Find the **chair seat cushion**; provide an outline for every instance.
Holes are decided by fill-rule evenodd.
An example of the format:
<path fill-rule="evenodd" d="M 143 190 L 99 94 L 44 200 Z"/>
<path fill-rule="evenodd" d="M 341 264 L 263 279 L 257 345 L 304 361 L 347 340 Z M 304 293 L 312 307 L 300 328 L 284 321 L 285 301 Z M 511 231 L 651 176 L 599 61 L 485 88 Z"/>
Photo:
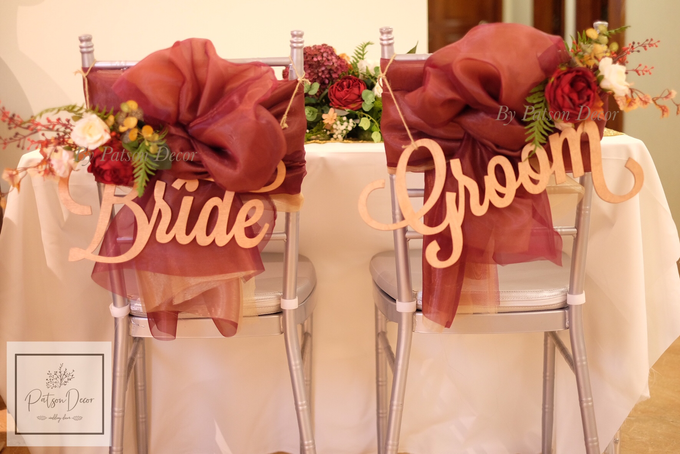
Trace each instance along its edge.
<path fill-rule="evenodd" d="M 566 306 L 570 269 L 570 256 L 563 254 L 561 267 L 547 261 L 538 261 L 502 266 L 498 266 L 499 292 L 500 305 L 497 312 L 522 312 L 527 311 L 550 310 Z M 370 269 L 373 280 L 380 289 L 396 301 L 397 295 L 397 283 L 394 251 L 387 251 L 375 255 L 370 262 Z M 414 249 L 409 251 L 413 291 L 417 302 L 418 309 L 422 309 L 422 250 Z"/>
<path fill-rule="evenodd" d="M 281 303 L 283 276 L 283 253 L 262 253 L 262 259 L 265 268 L 264 272 L 255 277 L 255 292 L 254 299 L 244 301 L 242 308 L 242 316 L 247 317 L 277 313 L 281 311 Z M 307 257 L 300 255 L 298 263 L 297 293 L 299 302 L 303 303 L 311 294 L 316 284 L 316 278 L 314 266 Z M 132 315 L 145 316 L 140 299 L 131 299 L 130 302 Z M 203 318 L 189 313 L 180 313 L 179 318 Z"/>

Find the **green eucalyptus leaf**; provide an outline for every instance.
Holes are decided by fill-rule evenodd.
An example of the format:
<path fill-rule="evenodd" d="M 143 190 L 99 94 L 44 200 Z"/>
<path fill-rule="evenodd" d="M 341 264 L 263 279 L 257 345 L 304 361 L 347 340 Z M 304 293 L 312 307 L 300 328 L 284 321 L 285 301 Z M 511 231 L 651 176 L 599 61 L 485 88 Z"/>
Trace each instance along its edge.
<path fill-rule="evenodd" d="M 312 83 L 308 92 L 305 92 L 312 96 L 317 94 L 318 91 L 320 86 L 318 82 L 313 82 L 315 83 Z"/>
<path fill-rule="evenodd" d="M 370 111 L 373 107 L 373 103 L 371 102 L 363 102 L 362 105 L 362 109 L 367 112 Z"/>
<path fill-rule="evenodd" d="M 406 53 L 409 54 L 415 54 L 417 49 L 418 43 L 418 41 L 415 46 Z"/>
<path fill-rule="evenodd" d="M 307 121 L 311 122 L 315 120 L 317 118 L 318 114 L 318 109 L 314 107 L 309 106 L 305 106 L 305 113 Z"/>
<path fill-rule="evenodd" d="M 362 99 L 367 102 L 372 103 L 375 101 L 375 97 L 374 93 L 370 90 L 363 90 L 362 95 Z"/>
<path fill-rule="evenodd" d="M 380 132 L 373 132 L 373 133 L 371 136 L 374 142 L 377 143 L 382 141 L 382 137 Z"/>
<path fill-rule="evenodd" d="M 359 123 L 359 125 L 362 129 L 367 130 L 368 130 L 371 125 L 371 124 L 370 120 L 366 117 L 363 117 Z"/>
<path fill-rule="evenodd" d="M 309 91 L 311 87 L 311 85 L 309 83 L 305 82 L 303 86 L 304 88 L 304 92 L 306 95 Z"/>

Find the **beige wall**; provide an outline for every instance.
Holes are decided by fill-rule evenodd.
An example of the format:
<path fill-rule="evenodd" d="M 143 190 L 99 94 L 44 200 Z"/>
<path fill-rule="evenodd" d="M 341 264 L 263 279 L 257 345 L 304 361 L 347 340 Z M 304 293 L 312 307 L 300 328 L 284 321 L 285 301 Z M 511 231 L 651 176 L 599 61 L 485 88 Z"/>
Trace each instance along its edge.
<path fill-rule="evenodd" d="M 417 41 L 419 51 L 427 51 L 427 0 L 384 0 L 364 1 L 346 0 L 342 2 L 323 0 L 113 0 L 0 0 L 0 100 L 7 107 L 24 115 L 35 113 L 47 107 L 83 102 L 81 80 L 73 74 L 80 66 L 77 36 L 92 33 L 97 59 L 139 59 L 156 50 L 168 47 L 175 41 L 191 37 L 200 37 L 212 40 L 221 56 L 228 58 L 286 55 L 290 29 L 302 29 L 308 44 L 330 43 L 339 52 L 351 54 L 355 46 L 364 41 L 373 41 L 371 58 L 379 58 L 378 42 L 380 26 L 394 26 L 397 51 L 408 51 Z M 0 153 L 0 168 L 16 165 L 22 151 L 10 149 Z M 6 131 L 0 128 L 0 135 L 6 135 Z"/>
<path fill-rule="evenodd" d="M 503 22 L 518 23 L 533 26 L 533 0 L 503 0 Z"/>
<path fill-rule="evenodd" d="M 642 41 L 647 38 L 661 39 L 660 47 L 634 56 L 631 60 L 633 67 L 639 62 L 655 68 L 652 76 L 639 77 L 635 75 L 629 76 L 629 80 L 634 81 L 635 87 L 653 96 L 661 93 L 664 88 L 674 88 L 680 92 L 680 31 L 677 24 L 677 19 L 680 15 L 680 2 L 676 0 L 656 0 L 644 1 L 635 0 L 627 2 L 626 18 L 631 27 L 626 34 L 627 41 Z M 624 129 L 627 134 L 639 138 L 645 142 L 653 157 L 666 193 L 676 224 L 680 223 L 680 180 L 679 176 L 680 162 L 680 117 L 674 116 L 661 120 L 658 109 L 650 107 L 645 110 L 639 109 L 624 116 Z M 676 101 L 680 102 L 680 95 Z"/>
<path fill-rule="evenodd" d="M 79 67 L 78 34 L 93 33 L 97 57 L 103 59 L 138 59 L 155 50 L 169 46 L 176 40 L 192 37 L 206 37 L 214 42 L 220 54 L 226 57 L 285 54 L 289 30 L 296 28 L 304 30 L 307 43 L 330 43 L 340 52 L 350 53 L 358 43 L 369 40 L 377 43 L 379 26 L 393 25 L 397 38 L 397 51 L 405 51 L 419 41 L 419 51 L 427 51 L 427 2 L 423 0 L 377 0 L 372 2 L 346 1 L 342 3 L 319 0 L 251 0 L 247 1 L 121 0 L 110 2 L 87 0 L 0 0 L 0 100 L 12 110 L 28 116 L 46 107 L 83 101 L 80 79 L 72 74 Z M 654 76 L 643 77 L 631 76 L 637 87 L 651 94 L 658 94 L 666 87 L 680 88 L 680 60 L 676 57 L 680 44 L 680 34 L 675 23 L 680 14 L 680 2 L 676 0 L 627 1 L 628 40 L 642 40 L 650 36 L 661 40 L 661 47 L 633 57 L 634 62 L 642 62 L 656 68 Z M 676 220 L 680 220 L 680 179 L 675 177 L 680 159 L 680 116 L 659 121 L 657 109 L 650 108 L 626 114 L 625 132 L 645 141 L 655 160 Z M 531 24 L 531 2 L 527 0 L 505 0 L 504 16 L 507 21 Z M 15 166 L 22 151 L 10 149 L 0 153 L 0 167 Z M 379 56 L 375 45 L 371 57 Z"/>

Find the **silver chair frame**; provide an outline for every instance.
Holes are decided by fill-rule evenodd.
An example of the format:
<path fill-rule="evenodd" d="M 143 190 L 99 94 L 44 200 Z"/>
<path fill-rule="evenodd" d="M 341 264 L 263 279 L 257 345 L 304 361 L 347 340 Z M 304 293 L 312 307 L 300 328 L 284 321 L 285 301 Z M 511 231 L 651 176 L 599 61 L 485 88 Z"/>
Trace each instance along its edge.
<path fill-rule="evenodd" d="M 258 336 L 283 334 L 284 338 L 300 436 L 300 452 L 304 454 L 316 454 L 313 430 L 312 379 L 312 351 L 313 311 L 315 304 L 314 291 L 311 295 L 295 309 L 285 309 L 275 314 L 243 318 L 236 336 Z M 145 357 L 145 338 L 152 337 L 146 317 L 131 316 L 115 318 L 111 418 L 111 442 L 109 453 L 123 453 L 124 423 L 126 392 L 130 375 L 134 373 L 134 383 L 136 410 L 137 454 L 147 454 L 149 441 L 147 407 Z M 273 233 L 271 239 L 284 242 L 284 273 L 282 287 L 282 298 L 292 300 L 297 298 L 297 279 L 299 239 L 299 212 L 284 212 L 284 231 Z M 294 80 L 303 73 L 304 32 L 295 29 L 291 33 L 290 46 L 290 57 L 239 59 L 229 60 L 235 63 L 261 62 L 273 66 L 289 67 L 289 79 Z M 136 65 L 135 61 L 109 61 L 95 62 L 92 35 L 79 36 L 82 68 L 124 69 Z M 222 337 L 210 319 L 179 319 L 177 338 L 197 338 Z M 129 304 L 126 298 L 112 292 L 114 308 L 125 308 Z M 119 284 L 123 281 L 121 273 L 112 273 L 111 278 Z M 101 201 L 103 186 L 99 185 L 99 192 Z M 298 325 L 301 325 L 301 336 L 298 335 Z"/>
<path fill-rule="evenodd" d="M 498 333 L 544 332 L 543 404 L 542 413 L 542 454 L 553 453 L 555 366 L 555 348 L 559 351 L 576 376 L 585 445 L 587 454 L 600 454 L 583 330 L 582 305 L 569 305 L 560 309 L 543 311 L 488 314 L 458 314 L 450 328 L 444 329 L 443 333 L 471 334 Z M 432 333 L 423 326 L 423 312 L 398 312 L 395 301 L 374 283 L 376 354 L 377 432 L 379 454 L 397 454 L 403 412 L 406 383 L 413 333 Z M 568 295 L 580 295 L 584 289 L 587 244 L 593 186 L 590 172 L 579 179 L 586 192 L 577 208 L 575 226 L 555 229 L 562 234 L 574 236 Z M 405 227 L 393 232 L 397 269 L 398 301 L 412 301 L 413 295 L 408 248 L 408 241 L 420 236 Z M 380 28 L 381 57 L 388 60 L 394 56 L 394 38 L 390 27 Z M 404 219 L 397 201 L 394 175 L 390 175 L 392 222 L 397 223 Z M 396 351 L 391 348 L 386 331 L 388 321 L 398 323 Z M 556 333 L 562 330 L 570 330 L 571 353 Z M 425 60 L 429 55 L 396 55 L 395 60 Z M 388 393 L 388 365 L 393 375 L 391 394 Z M 422 197 L 423 190 L 409 190 L 410 197 Z"/>

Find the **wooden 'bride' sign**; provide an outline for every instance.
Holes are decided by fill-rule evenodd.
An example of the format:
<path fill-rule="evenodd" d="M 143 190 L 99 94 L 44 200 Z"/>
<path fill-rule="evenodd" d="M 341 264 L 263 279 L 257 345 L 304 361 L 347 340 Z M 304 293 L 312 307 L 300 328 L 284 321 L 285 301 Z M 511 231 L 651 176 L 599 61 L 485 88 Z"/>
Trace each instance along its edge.
<path fill-rule="evenodd" d="M 601 199 L 611 203 L 620 203 L 633 197 L 641 190 L 644 180 L 643 170 L 635 160 L 629 158 L 625 165 L 635 178 L 634 187 L 625 195 L 616 195 L 608 190 L 603 174 L 600 139 L 598 128 L 594 122 L 581 123 L 577 129 L 571 128 L 549 137 L 550 148 L 552 152 L 552 165 L 545 149 L 539 146 L 535 152 L 539 170 L 534 169 L 527 158 L 534 149 L 533 145 L 527 144 L 522 151 L 517 176 L 508 158 L 502 155 L 495 155 L 488 164 L 482 203 L 480 202 L 478 182 L 463 174 L 459 158 L 448 161 L 451 171 L 458 183 L 458 193 L 445 193 L 446 217 L 439 226 L 427 226 L 421 220 L 439 198 L 443 191 L 447 164 L 442 148 L 432 139 L 419 139 L 406 148 L 400 157 L 395 174 L 395 189 L 398 203 L 404 219 L 400 222 L 385 225 L 373 219 L 368 212 L 367 199 L 372 191 L 385 188 L 385 180 L 377 180 L 369 184 L 362 192 L 359 199 L 359 211 L 362 218 L 368 225 L 378 230 L 395 230 L 409 226 L 422 235 L 433 235 L 449 229 L 452 237 L 453 249 L 451 256 L 443 261 L 437 257 L 440 247 L 435 240 L 426 247 L 425 256 L 431 267 L 444 268 L 453 265 L 459 258 L 462 251 L 463 239 L 461 227 L 468 203 L 473 216 L 483 216 L 491 204 L 499 208 L 508 207 L 514 199 L 517 188 L 523 186 L 530 194 L 538 194 L 545 190 L 553 173 L 557 184 L 567 181 L 562 151 L 564 142 L 568 143 L 574 178 L 584 174 L 580 143 L 582 134 L 586 134 L 589 140 L 591 168 L 594 188 Z M 407 164 L 411 155 L 419 147 L 427 148 L 432 155 L 435 174 L 432 192 L 418 211 L 414 211 L 409 198 L 406 183 Z M 495 175 L 497 167 L 501 169 L 505 177 L 505 185 L 499 183 Z M 466 203 L 466 191 L 470 201 Z"/>
<path fill-rule="evenodd" d="M 164 199 L 166 183 L 158 180 L 154 187 L 154 207 L 150 219 L 139 204 L 133 202 L 138 193 L 134 190 L 123 196 L 115 196 L 116 185 L 105 185 L 97 227 L 93 238 L 87 249 L 71 248 L 68 261 L 75 261 L 86 259 L 103 263 L 121 263 L 133 259 L 143 250 L 151 236 L 155 226 L 155 239 L 163 245 L 173 240 L 184 246 L 195 240 L 199 246 L 207 246 L 213 243 L 221 247 L 233 239 L 241 248 L 253 248 L 261 242 L 270 225 L 264 224 L 259 234 L 252 238 L 248 237 L 246 233 L 247 228 L 259 222 L 265 210 L 263 201 L 258 199 L 247 200 L 239 210 L 233 225 L 229 228 L 228 221 L 235 193 L 230 191 L 225 191 L 223 198 L 215 197 L 209 199 L 202 207 L 198 218 L 191 231 L 187 233 L 187 224 L 194 198 L 190 195 L 183 197 L 177 218 L 172 227 L 170 224 L 173 217 L 172 208 Z M 94 251 L 102 241 L 114 208 L 119 203 L 131 209 L 135 219 L 137 233 L 130 249 L 120 256 L 110 257 L 96 255 Z M 68 179 L 61 179 L 59 185 L 59 194 L 63 205 L 74 214 L 91 215 L 91 207 L 80 205 L 71 198 L 68 187 Z M 286 167 L 281 161 L 277 168 L 277 176 L 273 183 L 254 192 L 261 193 L 270 191 L 280 186 L 285 179 Z M 189 194 L 195 191 L 199 188 L 199 180 L 190 180 L 176 179 L 171 186 L 177 190 L 185 189 Z M 208 219 L 215 208 L 218 214 L 215 226 L 208 233 Z"/>

